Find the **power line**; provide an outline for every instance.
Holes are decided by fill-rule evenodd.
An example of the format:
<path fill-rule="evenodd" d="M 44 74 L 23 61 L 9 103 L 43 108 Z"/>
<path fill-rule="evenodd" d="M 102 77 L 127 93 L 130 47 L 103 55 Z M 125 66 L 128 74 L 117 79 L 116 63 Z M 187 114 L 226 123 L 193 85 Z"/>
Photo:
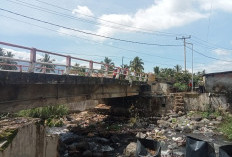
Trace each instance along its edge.
<path fill-rule="evenodd" d="M 114 29 L 122 30 L 123 29 L 128 31 L 132 31 L 138 33 L 153 35 L 155 34 L 153 33 L 142 31 L 138 31 L 134 30 L 121 27 L 116 27 L 103 24 L 102 23 L 100 24 L 97 22 L 92 21 L 81 18 L 75 17 L 77 16 L 73 16 L 66 14 L 65 14 L 52 10 L 38 6 L 25 2 L 19 0 L 15 0 L 19 2 L 16 2 L 11 0 L 7 0 L 7 1 L 20 5 L 25 6 L 29 8 L 34 9 L 48 13 L 55 15 L 56 15 L 67 18 L 72 19 L 74 20 L 83 22 L 95 25 L 106 27 Z M 163 35 L 166 36 L 168 35 Z"/>
<path fill-rule="evenodd" d="M 226 60 L 221 59 L 209 56 L 206 55 L 194 49 L 193 51 L 207 58 L 216 60 L 228 62 L 232 62 L 232 61 Z M 192 49 L 190 47 L 186 46 L 188 49 Z"/>
<path fill-rule="evenodd" d="M 211 43 L 202 39 L 197 37 L 193 35 L 192 36 L 192 37 L 197 39 L 198 40 L 202 41 L 202 44 L 202 45 L 206 45 L 204 44 L 203 43 L 209 44 L 206 46 L 211 45 L 213 45 L 211 47 L 224 49 L 227 50 L 232 51 L 232 49 L 227 48 L 222 46 L 216 45 L 218 44 Z M 192 39 L 190 40 L 194 40 L 196 43 L 196 40 Z M 199 43 L 199 42 L 198 41 L 198 43 Z"/>
<path fill-rule="evenodd" d="M 43 23 L 58 27 L 70 30 L 84 34 L 95 36 L 108 39 L 124 42 L 130 43 L 143 45 L 156 46 L 165 46 L 170 47 L 177 46 L 181 46 L 183 45 L 178 45 L 164 44 L 150 43 L 134 41 L 122 39 L 111 37 L 103 35 L 97 34 L 76 29 L 61 25 L 53 23 L 38 19 L 24 15 L 14 12 L 1 8 L 0 9 L 0 10 L 13 14 L 19 16 L 29 19 Z"/>
<path fill-rule="evenodd" d="M 136 27 L 131 26 L 119 23 L 118 23 L 111 21 L 100 18 L 93 16 L 81 13 L 78 13 L 78 14 L 88 17 L 102 21 L 118 25 L 130 28 L 133 28 L 139 30 L 143 30 L 144 32 L 144 30 L 149 32 L 156 33 L 164 34 L 164 35 L 166 34 L 168 36 L 180 36 L 185 34 L 176 34 L 168 32 L 156 31 L 154 31 L 142 28 Z M 50 6 L 61 9 L 62 10 L 69 11 L 69 12 L 71 11 L 72 13 L 72 10 L 56 5 L 46 2 L 39 0 L 34 0 L 36 1 Z"/>
<path fill-rule="evenodd" d="M 105 44 L 98 42 L 90 40 L 76 36 L 70 34 L 59 32 L 60 33 L 66 35 L 80 39 L 89 41 L 90 42 L 95 42 L 95 43 L 111 47 L 118 49 L 120 49 L 133 52 L 141 54 L 141 53 L 143 54 L 142 52 L 135 51 L 122 48 L 110 45 Z M 13 20 L 24 23 L 30 25 L 43 29 L 50 30 L 48 31 L 58 32 L 57 30 L 52 30 L 54 29 L 47 28 L 37 25 L 33 24 L 23 21 L 10 17 L 4 15 L 0 15 L 0 16 Z M 157 62 L 155 62 L 155 64 L 162 65 L 173 66 L 175 65 L 161 63 Z M 157 56 L 164 59 L 176 60 L 175 59 L 169 58 L 159 56 Z M 71 53 L 61 52 L 67 54 L 82 55 L 82 54 Z M 114 57 L 119 58 L 121 57 L 114 56 L 100 56 L 102 57 Z M 153 63 L 154 64 L 154 62 L 143 60 L 149 63 Z M 99 56 L 101 55 L 87 55 L 90 56 Z M 126 57 L 124 58 L 131 59 L 133 60 L 133 58 L 130 58 Z M 158 57 L 156 56 L 154 55 L 150 55 L 151 56 Z M 143 53 L 147 55 L 148 55 L 150 54 Z"/>
<path fill-rule="evenodd" d="M 67 34 L 69 33 L 59 32 L 59 31 L 44 27 L 38 25 L 23 21 L 10 17 L 2 15 L 0 15 L 0 16 L 10 19 L 23 23 L 37 27 L 43 29 L 48 30 L 54 32 L 55 32 L 66 35 L 76 38 L 83 40 L 85 40 L 89 42 L 93 42 L 98 44 L 101 45 L 107 46 L 113 48 L 126 51 L 131 52 L 138 54 L 140 54 L 141 56 L 141 54 L 149 56 L 157 57 L 163 59 L 173 60 L 178 61 L 184 61 L 182 60 L 181 60 L 173 58 L 166 57 L 155 55 L 150 54 L 138 51 L 128 49 L 119 47 L 117 46 L 115 46 L 103 43 L 88 39 L 76 36 L 77 35 Z"/>

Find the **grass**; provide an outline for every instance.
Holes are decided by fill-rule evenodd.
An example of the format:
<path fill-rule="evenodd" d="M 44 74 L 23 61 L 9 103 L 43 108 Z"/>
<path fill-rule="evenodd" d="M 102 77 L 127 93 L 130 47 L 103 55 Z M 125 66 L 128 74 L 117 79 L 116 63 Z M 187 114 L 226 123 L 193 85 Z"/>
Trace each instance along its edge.
<path fill-rule="evenodd" d="M 218 130 L 222 132 L 225 136 L 228 136 L 226 137 L 230 140 L 232 140 L 232 116 L 226 115 L 228 116 L 224 116 L 227 117 L 223 119 L 225 120 L 221 123 L 221 126 L 220 124 Z"/>
<path fill-rule="evenodd" d="M 4 143 L 3 145 L 4 146 L 0 147 L 0 151 L 1 151 L 5 150 L 12 141 L 16 135 L 17 135 L 18 131 L 17 129 L 8 129 L 6 130 L 2 132 L 1 131 L 0 138 L 0 143 L 6 141 L 5 145 Z"/>
<path fill-rule="evenodd" d="M 62 120 L 59 119 L 63 117 L 63 116 L 68 114 L 68 108 L 64 105 L 55 105 L 57 106 L 52 106 L 42 107 L 26 110 L 22 110 L 17 113 L 16 112 L 16 116 L 23 117 L 28 117 L 39 118 L 43 121 L 46 126 L 62 126 L 63 124 Z"/>
<path fill-rule="evenodd" d="M 191 112 L 190 112 L 186 114 L 190 117 L 194 115 L 201 115 L 203 119 L 204 118 L 209 118 L 211 114 L 212 115 L 216 117 L 223 115 L 221 114 L 223 113 L 218 110 L 214 112 L 210 111 L 200 112 L 201 111 Z"/>

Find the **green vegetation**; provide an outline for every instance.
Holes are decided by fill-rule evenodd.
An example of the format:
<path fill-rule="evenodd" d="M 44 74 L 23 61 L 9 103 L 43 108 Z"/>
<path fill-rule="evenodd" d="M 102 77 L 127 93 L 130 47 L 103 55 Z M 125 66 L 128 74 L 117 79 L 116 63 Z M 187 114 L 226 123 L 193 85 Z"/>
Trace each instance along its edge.
<path fill-rule="evenodd" d="M 0 151 L 1 151 L 5 150 L 12 141 L 17 134 L 18 130 L 16 129 L 8 129 L 0 133 L 0 143 L 5 142 L 2 146 L 1 148 L 0 146 Z"/>
<path fill-rule="evenodd" d="M 156 80 L 160 82 L 166 82 L 173 86 L 174 90 L 178 92 L 182 92 L 190 90 L 189 85 L 192 79 L 192 75 L 191 73 L 187 71 L 183 71 L 181 66 L 179 65 L 177 65 L 173 68 L 159 68 L 158 66 L 154 67 L 154 73 L 156 76 Z M 202 75 L 206 72 L 202 71 L 204 72 L 199 72 L 194 74 L 193 77 L 193 83 L 196 87 L 198 85 L 199 81 L 203 80 Z"/>
<path fill-rule="evenodd" d="M 144 63 L 141 58 L 140 59 L 137 55 L 131 62 L 130 60 L 130 65 L 131 71 L 135 72 L 136 73 L 142 73 L 144 69 L 143 64 L 144 66 Z"/>
<path fill-rule="evenodd" d="M 223 122 L 221 124 L 218 129 L 219 131 L 224 132 L 222 133 L 228 137 L 228 139 L 232 140 L 232 117 L 228 115 L 226 115 Z"/>
<path fill-rule="evenodd" d="M 106 127 L 107 130 L 112 131 L 119 131 L 122 127 L 122 126 L 118 124 L 114 124 L 112 125 L 108 125 L 110 126 Z"/>
<path fill-rule="evenodd" d="M 86 70 L 86 66 L 80 66 L 80 64 L 75 63 L 74 67 L 73 65 L 70 72 L 70 74 L 78 74 L 80 76 L 85 76 Z"/>
<path fill-rule="evenodd" d="M 26 117 L 41 118 L 45 125 L 50 126 L 62 126 L 63 124 L 63 122 L 59 119 L 61 118 L 68 113 L 68 108 L 64 105 L 56 105 L 58 106 L 53 106 L 41 107 L 27 110 L 23 110 L 17 113 L 16 115 L 22 117 Z"/>

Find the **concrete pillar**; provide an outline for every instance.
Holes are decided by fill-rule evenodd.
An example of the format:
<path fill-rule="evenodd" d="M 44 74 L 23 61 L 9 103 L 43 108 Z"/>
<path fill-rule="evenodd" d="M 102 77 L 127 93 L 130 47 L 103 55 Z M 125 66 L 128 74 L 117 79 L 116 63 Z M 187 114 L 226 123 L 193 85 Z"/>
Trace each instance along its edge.
<path fill-rule="evenodd" d="M 67 56 L 66 59 L 66 71 L 65 69 L 66 73 L 65 71 L 66 74 L 70 74 L 71 66 L 71 56 Z"/>
<path fill-rule="evenodd" d="M 33 73 L 34 73 L 36 62 L 36 49 L 34 48 L 32 48 L 30 52 L 30 64 L 28 68 L 28 72 Z"/>
<path fill-rule="evenodd" d="M 89 76 L 92 76 L 93 68 L 93 61 L 90 61 L 89 64 L 89 70 L 88 73 L 89 71 Z"/>
<path fill-rule="evenodd" d="M 120 73 L 120 68 L 118 68 L 117 71 L 116 79 L 119 79 Z"/>
<path fill-rule="evenodd" d="M 106 68 L 105 73 L 105 77 L 107 77 L 109 72 L 109 65 L 105 65 Z"/>

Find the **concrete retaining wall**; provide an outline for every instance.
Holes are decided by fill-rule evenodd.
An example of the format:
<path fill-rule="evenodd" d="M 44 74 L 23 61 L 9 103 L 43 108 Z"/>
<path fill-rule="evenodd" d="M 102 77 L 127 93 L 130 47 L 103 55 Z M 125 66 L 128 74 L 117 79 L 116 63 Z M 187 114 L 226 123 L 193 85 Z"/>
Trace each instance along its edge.
<path fill-rule="evenodd" d="M 203 94 L 184 94 L 184 102 L 185 110 L 188 111 L 192 111 L 190 110 L 197 111 L 208 111 L 209 109 L 216 110 L 220 108 L 223 108 L 224 110 L 228 109 L 230 105 L 227 101 L 227 99 L 225 95 L 213 94 L 205 93 L 201 93 Z M 173 109 L 174 105 L 174 95 L 170 95 L 167 99 L 167 109 Z"/>
<path fill-rule="evenodd" d="M 46 136 L 46 132 L 44 127 L 40 125 L 33 124 L 29 124 L 17 129 L 19 131 L 11 143 L 4 151 L 0 151 L 0 157 L 57 157 L 58 155 L 57 149 L 58 141 L 58 136 Z"/>

